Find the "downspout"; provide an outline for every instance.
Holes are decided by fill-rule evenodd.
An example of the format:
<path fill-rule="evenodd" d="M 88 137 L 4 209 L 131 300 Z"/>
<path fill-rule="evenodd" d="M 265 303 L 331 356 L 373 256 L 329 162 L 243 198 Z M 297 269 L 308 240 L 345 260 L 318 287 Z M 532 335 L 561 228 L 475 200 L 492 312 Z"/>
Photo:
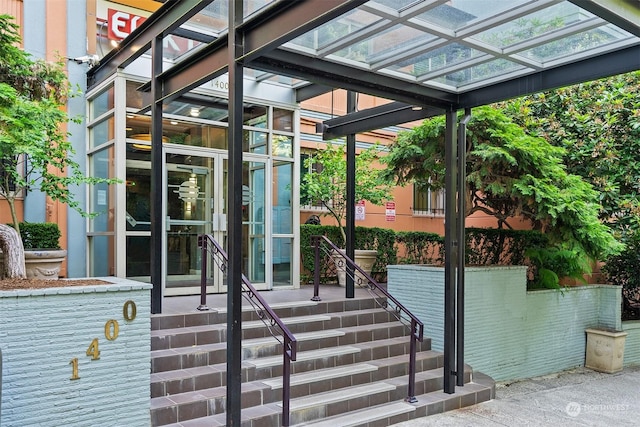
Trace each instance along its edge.
<path fill-rule="evenodd" d="M 464 305 L 465 257 L 465 216 L 466 208 L 465 203 L 466 181 L 466 137 L 467 125 L 471 118 L 471 109 L 467 108 L 463 117 L 458 126 L 458 146 L 457 167 L 458 171 L 457 188 L 458 201 L 457 231 L 458 253 L 457 284 L 457 313 L 456 320 L 457 324 L 456 347 L 456 368 L 457 378 L 456 385 L 460 386 L 464 386 Z"/>

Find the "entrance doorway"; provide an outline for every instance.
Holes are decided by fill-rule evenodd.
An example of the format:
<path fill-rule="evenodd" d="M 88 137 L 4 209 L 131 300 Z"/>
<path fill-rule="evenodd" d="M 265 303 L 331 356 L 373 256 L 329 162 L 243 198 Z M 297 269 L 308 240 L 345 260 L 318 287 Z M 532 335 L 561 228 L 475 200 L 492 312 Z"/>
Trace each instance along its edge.
<path fill-rule="evenodd" d="M 164 215 L 164 253 L 165 295 L 191 295 L 200 293 L 201 269 L 201 252 L 198 246 L 198 235 L 209 234 L 227 250 L 227 154 L 218 152 L 198 152 L 177 148 L 167 148 L 165 152 Z M 260 158 L 243 162 L 243 194 L 242 213 L 243 233 L 242 242 L 243 272 L 257 289 L 271 289 L 266 280 L 265 227 L 266 162 Z M 150 162 L 129 160 L 127 166 L 127 276 L 148 281 L 150 232 L 149 221 Z M 207 293 L 221 293 L 227 291 L 226 275 L 215 262 L 209 261 L 207 265 Z"/>

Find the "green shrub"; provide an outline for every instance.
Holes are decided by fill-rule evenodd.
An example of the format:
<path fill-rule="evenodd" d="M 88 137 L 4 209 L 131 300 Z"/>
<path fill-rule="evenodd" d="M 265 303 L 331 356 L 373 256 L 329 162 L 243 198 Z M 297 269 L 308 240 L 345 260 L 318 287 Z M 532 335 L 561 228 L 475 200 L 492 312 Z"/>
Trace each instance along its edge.
<path fill-rule="evenodd" d="M 374 250 L 378 252 L 376 261 L 372 269 L 372 277 L 380 282 L 386 282 L 386 266 L 396 263 L 395 233 L 393 230 L 378 228 L 356 227 L 355 234 L 355 244 L 357 249 Z M 301 240 L 300 247 L 302 260 L 301 283 L 312 283 L 315 258 L 314 249 L 311 245 L 311 236 L 322 234 L 338 246 L 342 239 L 340 228 L 333 226 L 302 224 L 301 229 Z M 326 245 L 321 251 L 320 264 L 320 277 L 321 283 L 335 281 L 335 268 L 325 255 L 327 249 Z"/>
<path fill-rule="evenodd" d="M 608 258 L 602 270 L 605 274 L 608 282 L 614 285 L 622 286 L 623 304 L 622 320 L 640 320 L 640 308 L 635 305 L 640 303 L 637 299 L 640 295 L 640 232 L 635 235 L 631 237 L 627 243 L 626 248 L 619 255 L 615 255 Z"/>
<path fill-rule="evenodd" d="M 525 230 L 474 228 L 466 228 L 465 261 L 467 265 L 481 266 L 492 265 L 525 265 L 529 267 L 527 289 L 559 288 L 559 278 L 568 277 L 583 279 L 584 274 L 590 272 L 589 258 L 581 252 L 551 247 L 547 236 L 537 231 Z M 421 264 L 444 265 L 444 237 L 434 233 L 413 231 L 409 232 L 378 228 L 356 227 L 356 248 L 377 250 L 378 256 L 372 270 L 372 277 L 379 282 L 386 282 L 386 266 L 392 264 Z M 333 226 L 303 224 L 301 228 L 301 248 L 302 262 L 301 283 L 313 283 L 314 251 L 309 238 L 314 235 L 324 235 L 334 243 L 341 241 L 340 228 Z M 320 268 L 320 283 L 330 283 L 335 281 L 335 268 L 325 255 L 326 248 L 321 251 Z"/>
<path fill-rule="evenodd" d="M 532 263 L 531 276 L 528 281 L 528 289 L 560 289 L 559 279 L 563 277 L 572 278 L 584 283 L 584 274 L 591 274 L 591 268 L 588 257 L 583 253 L 576 250 L 572 250 L 552 247 L 553 248 L 534 248 L 527 250 L 527 255 Z"/>
<path fill-rule="evenodd" d="M 530 230 L 495 229 L 485 228 L 466 228 L 465 264 L 470 265 L 527 265 L 526 253 L 527 249 L 545 247 L 549 244 L 547 237 L 538 231 Z"/>
<path fill-rule="evenodd" d="M 25 250 L 36 249 L 60 249 L 59 242 L 61 235 L 58 225 L 55 223 L 36 223 L 22 222 L 19 224 L 21 236 Z"/>
<path fill-rule="evenodd" d="M 410 231 L 410 232 L 401 231 L 396 233 L 396 240 L 398 249 L 403 256 L 397 260 L 402 264 L 430 264 L 441 265 L 444 261 L 444 238 L 436 233 Z"/>

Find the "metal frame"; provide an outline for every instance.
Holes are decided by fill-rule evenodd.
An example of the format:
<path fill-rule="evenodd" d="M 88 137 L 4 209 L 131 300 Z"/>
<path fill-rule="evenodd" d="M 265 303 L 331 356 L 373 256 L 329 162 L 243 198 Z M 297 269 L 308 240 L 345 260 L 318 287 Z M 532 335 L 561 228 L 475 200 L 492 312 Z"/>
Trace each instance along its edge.
<path fill-rule="evenodd" d="M 474 34 L 552 4 L 557 0 L 531 2 L 523 8 L 511 10 L 491 19 L 469 25 L 455 32 L 435 25 L 429 27 L 430 33 L 447 39 L 401 49 L 366 68 L 361 64 L 351 66 L 330 61 L 326 56 L 337 49 L 339 45 L 319 51 L 324 57 L 316 57 L 282 49 L 282 45 L 300 35 L 360 6 L 391 21 L 350 35 L 349 40 L 363 40 L 394 23 L 446 2 L 442 1 L 411 7 L 393 14 L 363 0 L 328 0 L 276 1 L 243 22 L 242 0 L 230 0 L 229 5 L 229 31 L 177 65 L 161 72 L 162 61 L 161 40 L 167 34 L 184 32 L 180 26 L 209 4 L 213 0 L 167 0 L 158 10 L 88 73 L 89 88 L 97 86 L 118 69 L 125 67 L 151 48 L 153 66 L 151 83 L 142 87 L 150 91 L 153 127 L 152 155 L 155 166 L 161 162 L 161 105 L 186 93 L 203 83 L 227 71 L 230 75 L 229 112 L 230 133 L 229 160 L 229 217 L 240 219 L 234 213 L 241 208 L 241 170 L 242 154 L 240 144 L 242 129 L 243 69 L 249 67 L 266 72 L 303 79 L 312 83 L 298 87 L 296 99 L 303 100 L 337 88 L 392 99 L 395 104 L 361 112 L 352 112 L 323 124 L 325 137 L 351 135 L 388 125 L 406 122 L 447 112 L 447 204 L 445 240 L 445 392 L 453 392 L 455 340 L 455 273 L 462 236 L 454 237 L 457 221 L 455 194 L 462 191 L 460 187 L 463 175 L 456 177 L 455 168 L 464 165 L 456 154 L 456 111 L 532 93 L 640 69 L 639 46 L 632 41 L 624 41 L 604 47 L 601 56 L 588 57 L 589 53 L 569 64 L 547 68 L 526 57 L 511 58 L 529 69 L 513 72 L 509 79 L 487 86 L 487 82 L 475 83 L 457 88 L 457 92 L 427 86 L 422 82 L 431 75 L 418 76 L 413 82 L 403 76 L 379 72 L 382 67 L 441 46 L 446 42 L 463 41 L 467 46 L 498 57 L 508 54 L 469 39 Z M 228 425 L 240 425 L 240 395 L 239 358 L 232 358 L 240 352 L 240 300 L 235 283 L 241 283 L 239 245 L 233 241 L 241 234 L 241 224 L 233 219 L 229 229 L 230 251 L 228 305 L 229 309 L 228 396 Z M 631 0 L 568 0 L 600 17 L 640 37 L 640 8 Z M 161 239 L 161 198 L 156 196 L 152 201 L 152 219 L 158 225 L 152 226 L 152 312 L 161 312 L 161 272 L 158 268 Z M 596 19 L 546 35 L 546 41 L 595 25 Z M 512 53 L 540 43 L 542 39 L 513 47 L 508 51 Z M 422 113 L 412 113 L 412 105 L 424 107 Z M 406 20 L 407 25 L 417 28 L 422 24 Z M 480 63 L 487 59 L 481 55 L 473 61 Z M 162 175 L 154 176 L 157 185 Z"/>

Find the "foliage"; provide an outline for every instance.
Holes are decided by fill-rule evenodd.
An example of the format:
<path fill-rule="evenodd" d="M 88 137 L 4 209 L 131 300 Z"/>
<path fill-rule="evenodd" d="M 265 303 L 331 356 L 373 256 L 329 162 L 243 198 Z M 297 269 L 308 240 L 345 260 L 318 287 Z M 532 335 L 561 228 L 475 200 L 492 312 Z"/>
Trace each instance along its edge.
<path fill-rule="evenodd" d="M 21 222 L 19 225 L 20 234 L 25 250 L 34 249 L 60 249 L 59 242 L 61 233 L 57 224 L 53 223 L 35 223 Z"/>
<path fill-rule="evenodd" d="M 85 176 L 76 162 L 70 157 L 74 152 L 64 125 L 70 120 L 64 109 L 67 98 L 73 95 L 62 62 L 50 63 L 39 60 L 32 60 L 29 54 L 16 47 L 20 40 L 16 26 L 9 15 L 0 15 L 0 110 L 0 167 L 3 173 L 0 182 L 0 194 L 8 203 L 14 225 L 19 232 L 15 201 L 22 191 L 37 189 L 53 199 L 65 203 L 83 215 L 88 215 L 74 198 L 68 186 L 80 184 L 112 183 L 117 181 Z"/>
<path fill-rule="evenodd" d="M 566 148 L 564 161 L 570 173 L 580 176 L 591 184 L 599 194 L 599 203 L 602 208 L 599 214 L 601 220 L 607 222 L 624 241 L 627 235 L 640 232 L 640 71 L 537 94 L 504 103 L 507 113 L 528 131 L 544 138 L 555 146 Z"/>
<path fill-rule="evenodd" d="M 412 231 L 408 232 L 404 231 L 396 232 L 396 241 L 398 248 L 398 252 L 404 255 L 397 260 L 402 264 L 430 264 L 441 265 L 444 261 L 444 238 L 438 234 L 434 233 Z"/>
<path fill-rule="evenodd" d="M 544 247 L 547 243 L 547 236 L 537 231 L 526 230 L 466 228 L 466 255 L 467 265 L 530 265 L 530 270 L 528 287 L 534 287 L 534 280 L 538 280 L 535 266 L 540 265 L 560 278 L 568 275 L 566 266 L 548 262 L 535 264 L 528 259 L 527 254 L 529 250 Z M 377 259 L 372 271 L 372 276 L 380 282 L 386 282 L 386 266 L 392 264 L 421 264 L 444 265 L 444 237 L 434 233 L 412 231 L 408 232 L 378 228 L 356 227 L 356 243 L 364 249 L 372 249 L 378 252 Z M 315 258 L 314 249 L 311 245 L 311 236 L 324 235 L 333 242 L 340 236 L 339 227 L 333 226 L 305 224 L 301 226 L 302 283 L 312 283 Z M 320 283 L 327 283 L 335 280 L 335 273 L 333 265 L 325 255 L 329 247 L 324 247 L 320 253 Z"/>
<path fill-rule="evenodd" d="M 342 245 L 346 243 L 346 235 L 343 227 L 346 214 L 347 199 L 346 194 L 346 158 L 343 146 L 338 146 L 328 143 L 326 148 L 317 152 L 305 160 L 305 167 L 309 168 L 313 165 L 317 165 L 319 170 L 304 175 L 301 185 L 301 194 L 305 194 L 312 200 L 320 203 L 329 211 L 323 215 L 331 215 L 341 227 Z M 378 159 L 380 147 L 376 144 L 361 152 L 356 158 L 355 201 L 365 200 L 379 206 L 391 197 L 391 185 L 382 178 L 382 171 L 372 166 Z"/>
<path fill-rule="evenodd" d="M 528 288 L 533 289 L 538 289 L 545 288 L 556 289 L 560 288 L 560 278 L 572 278 L 585 283 L 584 274 L 591 274 L 591 267 L 587 259 L 584 255 L 575 250 L 555 248 L 535 248 L 529 249 L 526 253 L 532 264 L 532 270 Z"/>
<path fill-rule="evenodd" d="M 576 175 L 568 174 L 562 163 L 563 148 L 552 146 L 542 138 L 528 134 L 501 111 L 491 107 L 480 107 L 473 110 L 473 116 L 468 124 L 466 200 L 467 216 L 479 211 L 495 217 L 500 227 L 509 227 L 508 220 L 513 217 L 523 217 L 531 222 L 534 229 L 541 231 L 549 236 L 550 244 L 580 252 L 595 259 L 620 250 L 621 246 L 615 239 L 609 228 L 599 221 L 599 196 L 592 186 Z M 383 159 L 388 168 L 385 173 L 386 178 L 394 178 L 400 186 L 411 182 L 421 188 L 439 189 L 444 187 L 445 169 L 444 117 L 439 117 L 426 121 L 412 130 L 400 133 L 390 150 L 390 154 Z"/>
<path fill-rule="evenodd" d="M 465 260 L 465 264 L 478 266 L 485 265 L 527 265 L 527 257 L 526 253 L 528 249 L 544 247 L 548 245 L 548 237 L 540 232 L 532 230 L 522 230 L 475 228 L 471 227 L 466 229 Z"/>
<path fill-rule="evenodd" d="M 371 274 L 377 280 L 382 282 L 386 281 L 386 265 L 396 264 L 395 231 L 387 229 L 377 228 L 356 227 L 355 231 L 356 239 L 356 245 L 361 249 L 375 250 L 378 252 L 376 261 L 373 266 Z M 302 264 L 301 283 L 308 283 L 313 281 L 313 275 L 315 259 L 314 247 L 311 246 L 311 236 L 323 235 L 333 242 L 337 242 L 341 238 L 340 227 L 334 226 L 302 224 L 300 228 L 300 245 Z M 329 249 L 325 244 L 320 253 L 320 279 L 323 284 L 335 279 L 335 268 L 325 255 Z"/>
<path fill-rule="evenodd" d="M 622 287 L 623 301 L 623 311 L 622 316 L 623 320 L 640 319 L 640 276 L 639 272 L 640 264 L 640 233 L 628 237 L 630 238 L 624 251 L 617 255 L 612 256 L 607 259 L 605 265 L 602 270 L 606 275 L 608 282 Z"/>
<path fill-rule="evenodd" d="M 395 241 L 396 234 L 393 230 L 375 227 L 356 227 L 355 232 L 355 245 L 358 249 L 367 250 L 377 250 L 377 256 L 376 261 L 372 267 L 371 276 L 375 279 L 382 282 L 386 282 L 386 266 L 396 264 L 397 262 L 397 253 Z"/>

